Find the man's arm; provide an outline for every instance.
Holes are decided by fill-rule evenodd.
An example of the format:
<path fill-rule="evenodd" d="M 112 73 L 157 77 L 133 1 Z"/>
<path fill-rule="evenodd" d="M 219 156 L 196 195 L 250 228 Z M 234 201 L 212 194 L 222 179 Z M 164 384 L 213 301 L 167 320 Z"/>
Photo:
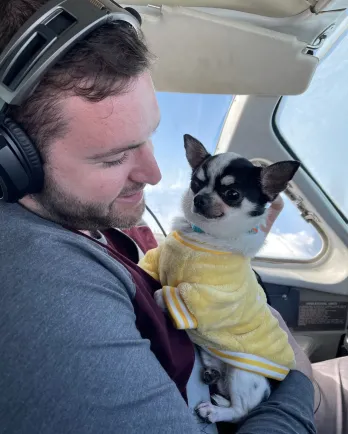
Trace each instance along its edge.
<path fill-rule="evenodd" d="M 287 377 L 280 383 L 278 387 L 272 394 L 268 401 L 263 403 L 252 411 L 249 414 L 236 434 L 315 434 L 316 430 L 314 424 L 313 411 L 314 391 L 312 383 L 305 375 L 298 371 L 291 371 Z"/>
<path fill-rule="evenodd" d="M 134 289 L 129 275 L 119 265 L 119 279 L 110 270 L 118 265 L 101 250 L 79 251 L 79 245 L 72 245 L 64 250 L 52 240 L 51 254 L 34 255 L 27 258 L 26 269 L 21 265 L 21 261 L 16 262 L 8 279 L 1 283 L 2 300 L 0 310 L 0 350 L 1 354 L 0 391 L 0 431 L 5 434 L 25 434 L 29 433 L 52 434 L 143 434 L 147 432 L 154 434 L 198 434 L 199 430 L 181 395 L 150 349 L 150 342 L 142 338 L 136 327 L 131 293 Z"/>

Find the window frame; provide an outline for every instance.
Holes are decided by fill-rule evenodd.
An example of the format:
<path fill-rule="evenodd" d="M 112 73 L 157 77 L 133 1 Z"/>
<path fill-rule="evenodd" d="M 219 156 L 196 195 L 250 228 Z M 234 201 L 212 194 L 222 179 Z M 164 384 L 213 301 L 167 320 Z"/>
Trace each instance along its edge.
<path fill-rule="evenodd" d="M 314 264 L 321 260 L 325 255 L 328 250 L 329 246 L 329 239 L 325 232 L 322 229 L 318 223 L 317 225 L 316 220 L 308 221 L 301 215 L 299 216 L 308 224 L 312 225 L 321 239 L 322 245 L 320 251 L 313 258 L 309 259 L 298 259 L 282 258 L 280 259 L 261 256 L 257 254 L 253 260 L 275 264 Z M 296 208 L 300 211 L 300 210 L 293 197 L 294 196 L 291 192 L 293 183 L 290 181 L 289 185 L 283 193 Z M 249 161 L 254 163 L 258 163 L 264 167 L 273 163 L 267 161 L 268 164 L 266 164 L 264 159 L 254 158 Z M 285 208 L 284 209 L 280 212 L 284 212 Z"/>
<path fill-rule="evenodd" d="M 301 167 L 316 185 L 337 212 L 338 214 L 347 225 L 348 223 L 348 219 L 343 212 L 335 203 L 329 195 L 314 176 L 313 176 L 311 172 L 308 168 L 297 155 L 296 153 L 285 138 L 281 133 L 280 129 L 277 124 L 277 116 L 282 102 L 285 97 L 280 97 L 278 102 L 273 113 L 271 122 L 272 128 L 277 138 L 281 144 L 291 156 L 294 159 L 301 161 Z"/>
<path fill-rule="evenodd" d="M 322 260 L 325 256 L 328 250 L 329 246 L 329 240 L 326 234 L 318 224 L 314 222 L 308 222 L 308 224 L 312 224 L 320 237 L 322 242 L 322 247 L 319 253 L 314 257 L 310 259 L 300 259 L 280 258 L 280 259 L 261 256 L 257 254 L 253 260 L 258 262 L 262 264 L 262 263 L 275 264 L 279 265 L 280 264 L 291 264 L 310 265 L 315 264 Z M 289 199 L 293 204 L 294 202 L 287 193 L 283 193 L 289 198 Z"/>

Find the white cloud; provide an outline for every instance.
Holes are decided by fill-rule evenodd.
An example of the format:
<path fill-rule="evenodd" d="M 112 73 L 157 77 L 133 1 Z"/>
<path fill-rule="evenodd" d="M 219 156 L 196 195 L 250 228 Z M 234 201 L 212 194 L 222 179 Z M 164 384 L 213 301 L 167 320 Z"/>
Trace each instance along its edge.
<path fill-rule="evenodd" d="M 180 190 L 184 191 L 189 186 L 190 182 L 190 175 L 185 171 L 181 169 L 180 168 L 177 178 L 174 183 L 173 183 L 168 187 L 172 190 Z"/>
<path fill-rule="evenodd" d="M 305 260 L 312 259 L 313 255 L 311 252 L 315 241 L 314 237 L 310 235 L 305 230 L 295 233 L 284 233 L 282 234 L 277 231 L 277 233 L 270 233 L 264 246 L 258 255 L 269 258 L 286 259 L 298 259 Z"/>
<path fill-rule="evenodd" d="M 170 186 L 169 188 L 172 190 L 179 190 L 184 191 L 187 187 L 187 183 L 184 183 L 179 180 L 177 181 L 171 185 Z"/>
<path fill-rule="evenodd" d="M 164 190 L 164 185 L 160 183 L 157 185 L 146 185 L 145 189 L 145 193 L 152 194 L 150 193 L 157 192 L 163 192 Z"/>

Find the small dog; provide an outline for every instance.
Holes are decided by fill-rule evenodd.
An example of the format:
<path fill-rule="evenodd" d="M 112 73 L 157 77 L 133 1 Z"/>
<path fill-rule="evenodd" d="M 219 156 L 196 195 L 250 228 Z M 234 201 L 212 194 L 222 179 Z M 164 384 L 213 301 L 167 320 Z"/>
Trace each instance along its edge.
<path fill-rule="evenodd" d="M 299 163 L 295 161 L 286 161 L 273 164 L 265 168 L 256 167 L 249 161 L 234 153 L 227 153 L 211 156 L 201 143 L 190 135 L 185 135 L 184 139 L 187 159 L 192 169 L 191 183 L 183 199 L 184 218 L 179 218 L 174 222 L 173 231 L 162 245 L 146 254 L 140 265 L 162 284 L 163 288 L 155 293 L 157 304 L 169 312 L 177 328 L 186 329 L 193 342 L 199 346 L 204 367 L 203 380 L 206 384 L 216 384 L 219 393 L 211 396 L 216 405 L 209 402 L 201 403 L 196 410 L 201 417 L 212 423 L 222 421 L 237 422 L 270 394 L 269 377 L 281 381 L 294 366 L 294 355 L 286 335 L 268 308 L 265 295 L 251 268 L 250 259 L 254 257 L 264 243 L 265 235 L 261 228 L 265 221 L 267 205 L 275 199 L 284 190 L 299 168 Z"/>

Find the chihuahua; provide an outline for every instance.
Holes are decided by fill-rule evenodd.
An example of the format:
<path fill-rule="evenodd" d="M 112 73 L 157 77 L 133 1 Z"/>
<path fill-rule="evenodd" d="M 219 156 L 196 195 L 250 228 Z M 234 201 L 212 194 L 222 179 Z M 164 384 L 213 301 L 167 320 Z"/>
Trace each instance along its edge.
<path fill-rule="evenodd" d="M 187 159 L 192 169 L 191 183 L 183 198 L 183 217 L 175 219 L 173 226 L 174 235 L 168 248 L 174 259 L 164 255 L 162 262 L 158 255 L 144 261 L 144 268 L 159 267 L 156 276 L 165 286 L 154 294 L 159 306 L 170 311 L 173 317 L 186 312 L 186 325 L 180 326 L 185 323 L 185 318 L 178 318 L 177 327 L 189 329 L 189 336 L 200 348 L 203 365 L 202 379 L 207 384 L 215 384 L 218 392 L 212 396 L 212 402 L 202 402 L 196 410 L 201 417 L 212 423 L 221 421 L 236 422 L 243 418 L 256 406 L 270 395 L 270 378 L 282 380 L 293 366 L 293 354 L 285 332 L 281 330 L 277 321 L 269 311 L 262 288 L 258 285 L 249 260 L 254 257 L 263 245 L 266 235 L 261 229 L 266 219 L 267 207 L 284 190 L 299 168 L 299 163 L 295 161 L 282 161 L 264 168 L 258 167 L 235 153 L 230 152 L 212 156 L 198 140 L 189 135 L 184 135 L 184 141 Z M 228 289 L 220 283 L 225 267 L 220 273 L 217 263 L 220 259 L 228 262 L 234 255 L 237 259 L 236 272 L 243 270 L 253 288 L 258 287 L 252 295 Z M 238 340 L 242 332 L 248 337 L 253 335 L 252 349 L 259 347 L 268 349 L 280 343 L 277 352 L 288 355 L 288 369 L 284 371 L 277 360 L 265 364 L 263 358 L 251 353 L 247 362 L 241 349 L 244 342 Z M 237 350 L 221 352 L 221 345 L 210 348 L 201 342 L 213 342 L 214 330 L 219 345 L 223 343 L 216 331 L 221 325 L 238 330 Z M 210 251 L 220 254 L 202 266 L 190 265 L 190 258 L 194 249 L 200 257 Z M 196 284 L 198 278 L 204 279 L 208 269 L 212 270 L 209 281 L 217 280 L 217 290 L 210 293 L 211 283 L 203 286 L 201 291 Z M 190 296 L 189 283 L 180 283 L 177 276 L 185 277 L 184 266 L 195 270 Z M 200 309 L 211 315 L 208 319 L 209 325 L 203 324 L 199 332 L 199 324 L 202 318 Z M 192 247 L 186 259 L 184 250 L 180 251 L 178 244 L 184 249 Z M 180 271 L 171 279 L 170 274 L 176 266 Z M 233 280 L 233 273 L 227 272 L 225 280 Z M 249 291 L 248 286 L 242 283 L 242 290 Z M 229 306 L 230 296 L 236 301 Z M 243 324 L 238 323 L 238 318 L 243 319 Z M 235 303 L 242 303 L 239 310 Z M 214 324 L 214 318 L 222 324 Z M 231 336 L 222 331 L 222 336 Z M 253 326 L 248 326 L 259 318 Z M 264 328 L 266 323 L 270 329 Z"/>

